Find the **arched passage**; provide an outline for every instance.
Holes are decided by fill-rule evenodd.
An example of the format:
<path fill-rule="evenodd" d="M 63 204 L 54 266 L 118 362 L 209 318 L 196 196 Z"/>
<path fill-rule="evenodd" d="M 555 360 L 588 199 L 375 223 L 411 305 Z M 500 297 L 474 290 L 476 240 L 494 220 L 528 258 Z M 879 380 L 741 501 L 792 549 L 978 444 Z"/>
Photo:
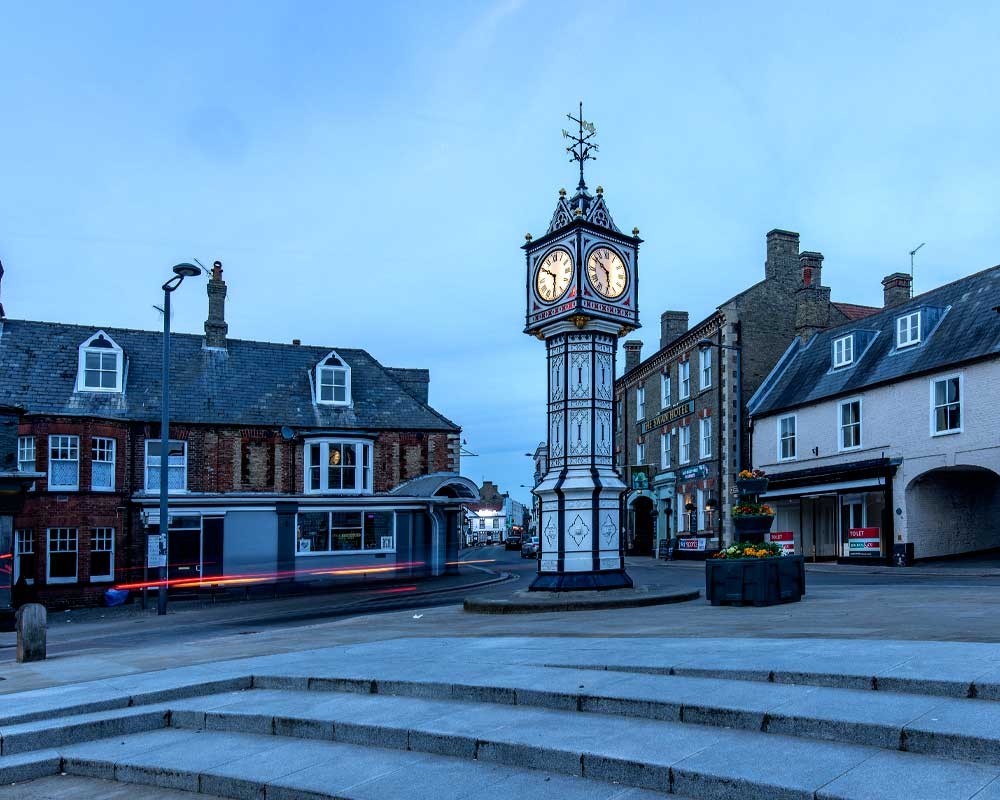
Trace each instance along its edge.
<path fill-rule="evenodd" d="M 914 543 L 914 555 L 918 558 L 930 558 L 1000 548 L 1000 475 L 988 469 L 974 466 L 957 466 L 929 470 L 913 479 L 905 489 L 907 538 Z"/>
<path fill-rule="evenodd" d="M 636 495 L 629 501 L 629 526 L 630 534 L 628 551 L 630 555 L 653 556 L 654 552 L 656 525 L 656 513 L 653 498 L 647 493 L 643 492 Z"/>

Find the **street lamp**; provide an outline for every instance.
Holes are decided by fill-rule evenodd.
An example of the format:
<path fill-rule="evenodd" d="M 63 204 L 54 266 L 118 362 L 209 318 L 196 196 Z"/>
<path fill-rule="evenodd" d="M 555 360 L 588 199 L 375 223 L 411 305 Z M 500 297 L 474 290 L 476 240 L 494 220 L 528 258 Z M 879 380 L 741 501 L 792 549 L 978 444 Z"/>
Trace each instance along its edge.
<path fill-rule="evenodd" d="M 194 277 L 202 274 L 199 267 L 189 263 L 181 263 L 173 267 L 174 276 L 162 285 L 164 295 L 163 314 L 163 347 L 160 445 L 160 534 L 164 555 L 168 554 L 169 507 L 168 500 L 169 412 L 170 307 L 171 295 L 187 277 Z M 158 590 L 157 615 L 165 615 L 167 608 L 167 591 L 168 569 L 165 558 L 159 569 L 160 582 Z"/>

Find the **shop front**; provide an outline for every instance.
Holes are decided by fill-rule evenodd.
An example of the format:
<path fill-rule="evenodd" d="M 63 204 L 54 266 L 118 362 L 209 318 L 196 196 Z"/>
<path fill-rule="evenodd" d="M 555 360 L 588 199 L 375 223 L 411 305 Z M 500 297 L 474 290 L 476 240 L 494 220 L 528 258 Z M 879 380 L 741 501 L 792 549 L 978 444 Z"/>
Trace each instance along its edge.
<path fill-rule="evenodd" d="M 662 533 L 669 558 L 682 559 L 707 559 L 720 548 L 721 532 L 719 503 L 716 491 L 717 482 L 708 463 L 693 466 L 661 473 L 655 477 L 654 486 L 663 514 L 663 528 Z"/>
<path fill-rule="evenodd" d="M 887 458 L 806 470 L 771 473 L 768 491 L 760 499 L 774 508 L 776 517 L 768 540 L 781 544 L 786 550 L 805 556 L 810 561 L 837 561 L 843 563 L 886 563 L 891 559 L 894 534 L 892 491 L 893 477 L 899 462 Z"/>

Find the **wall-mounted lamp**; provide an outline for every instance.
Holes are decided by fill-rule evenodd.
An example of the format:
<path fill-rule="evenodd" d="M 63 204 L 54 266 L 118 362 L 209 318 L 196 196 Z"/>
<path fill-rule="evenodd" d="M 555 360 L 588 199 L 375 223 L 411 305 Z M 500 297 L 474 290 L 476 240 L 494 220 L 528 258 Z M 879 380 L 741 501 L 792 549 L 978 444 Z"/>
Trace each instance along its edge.
<path fill-rule="evenodd" d="M 705 507 L 706 512 L 715 512 L 718 507 L 718 502 L 714 497 L 710 497 L 706 502 Z"/>

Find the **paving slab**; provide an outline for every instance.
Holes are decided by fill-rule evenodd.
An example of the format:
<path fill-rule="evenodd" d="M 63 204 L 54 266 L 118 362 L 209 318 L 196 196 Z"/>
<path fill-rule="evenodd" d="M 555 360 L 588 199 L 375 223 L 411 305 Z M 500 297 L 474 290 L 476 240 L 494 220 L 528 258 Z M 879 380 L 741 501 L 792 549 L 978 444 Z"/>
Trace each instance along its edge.
<path fill-rule="evenodd" d="M 877 754 L 821 787 L 816 793 L 817 800 L 968 800 L 997 778 L 1000 773 L 995 768 L 972 764 L 921 757 L 911 754 L 886 752 Z"/>
<path fill-rule="evenodd" d="M 994 701 L 964 700 L 954 700 L 940 704 L 905 726 L 906 750 L 957 759 L 1000 765 L 1000 705 Z"/>
<path fill-rule="evenodd" d="M 43 778 L 10 786 L 0 787 L 0 800 L 81 800 L 82 798 L 106 800 L 210 800 L 214 796 L 204 793 L 194 793 L 141 785 L 117 783 L 110 781 L 70 775 L 62 775 Z"/>

